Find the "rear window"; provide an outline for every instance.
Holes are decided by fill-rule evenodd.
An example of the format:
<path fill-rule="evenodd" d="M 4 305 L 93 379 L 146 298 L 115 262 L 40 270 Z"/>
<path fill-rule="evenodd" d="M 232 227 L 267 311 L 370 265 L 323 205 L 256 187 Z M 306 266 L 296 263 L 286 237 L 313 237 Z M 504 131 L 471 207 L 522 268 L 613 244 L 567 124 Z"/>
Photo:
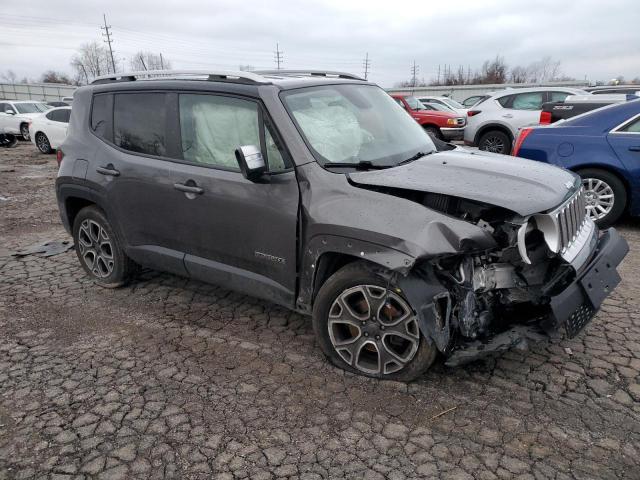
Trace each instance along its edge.
<path fill-rule="evenodd" d="M 166 124 L 166 93 L 140 93 L 128 94 L 116 94 L 114 100 L 114 144 L 128 151 L 158 156 L 166 156 L 167 151 Z"/>

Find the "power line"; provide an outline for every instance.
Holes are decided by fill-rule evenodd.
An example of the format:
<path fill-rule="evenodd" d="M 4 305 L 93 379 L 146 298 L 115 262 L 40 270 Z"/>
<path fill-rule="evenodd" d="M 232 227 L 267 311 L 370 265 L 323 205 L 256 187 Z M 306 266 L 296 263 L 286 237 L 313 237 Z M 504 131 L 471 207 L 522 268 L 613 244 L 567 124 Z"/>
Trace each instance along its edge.
<path fill-rule="evenodd" d="M 112 47 L 112 41 L 111 35 L 109 29 L 112 27 L 108 25 L 107 26 L 106 15 L 107 14 L 103 14 L 104 22 L 104 27 L 100 27 L 106 32 L 102 35 L 107 37 L 105 43 L 107 43 L 109 47 L 110 55 L 112 64 L 113 72 L 114 73 L 116 73 L 116 70 L 114 58 Z"/>
<path fill-rule="evenodd" d="M 283 54 L 284 53 L 279 50 L 279 43 L 276 44 L 275 61 L 277 66 L 277 70 L 281 70 L 281 63 L 283 63 Z"/>
<path fill-rule="evenodd" d="M 368 52 L 367 52 L 363 63 L 364 71 L 364 79 L 367 80 L 368 80 L 368 75 L 370 68 L 371 62 L 368 56 Z"/>

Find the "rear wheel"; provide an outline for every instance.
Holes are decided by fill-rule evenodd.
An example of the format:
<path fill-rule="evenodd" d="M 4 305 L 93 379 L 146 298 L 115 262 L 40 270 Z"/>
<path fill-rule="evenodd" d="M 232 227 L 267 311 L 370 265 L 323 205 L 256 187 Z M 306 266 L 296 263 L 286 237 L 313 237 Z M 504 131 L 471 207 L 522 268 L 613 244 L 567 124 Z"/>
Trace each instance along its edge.
<path fill-rule="evenodd" d="M 28 124 L 24 123 L 20 125 L 20 133 L 24 141 L 25 140 L 29 140 L 30 138 Z"/>
<path fill-rule="evenodd" d="M 89 206 L 82 209 L 77 215 L 74 221 L 73 234 L 76 252 L 82 267 L 97 284 L 109 288 L 119 287 L 126 283 L 135 270 L 135 263 L 126 256 L 109 223 L 104 213 L 95 206 Z"/>
<path fill-rule="evenodd" d="M 411 381 L 423 374 L 433 362 L 437 352 L 435 346 L 429 343 L 419 330 L 417 316 L 409 303 L 394 286 L 363 262 L 358 262 L 345 266 L 327 280 L 318 293 L 313 310 L 313 326 L 321 348 L 330 361 L 337 366 L 348 371 L 376 378 L 403 381 Z"/>
<path fill-rule="evenodd" d="M 44 133 L 40 132 L 38 132 L 35 137 L 36 145 L 40 151 L 41 153 L 48 154 L 52 151 L 50 143 L 47 137 Z"/>
<path fill-rule="evenodd" d="M 586 169 L 576 172 L 581 176 L 584 189 L 585 189 L 585 200 L 588 216 L 601 228 L 609 227 L 621 217 L 626 207 L 627 197 L 626 188 L 620 179 L 615 175 L 607 171 L 599 169 Z"/>
<path fill-rule="evenodd" d="M 478 142 L 478 146 L 480 150 L 507 155 L 511 152 L 511 142 L 509 136 L 503 132 L 498 130 L 492 130 L 482 134 Z"/>

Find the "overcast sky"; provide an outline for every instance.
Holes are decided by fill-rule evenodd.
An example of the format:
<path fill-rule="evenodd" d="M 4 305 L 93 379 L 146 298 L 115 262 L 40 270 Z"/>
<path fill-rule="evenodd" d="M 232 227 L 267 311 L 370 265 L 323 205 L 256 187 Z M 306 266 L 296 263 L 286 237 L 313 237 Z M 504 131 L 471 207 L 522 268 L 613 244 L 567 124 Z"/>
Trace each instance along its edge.
<path fill-rule="evenodd" d="M 103 10 L 112 28 L 115 54 L 122 67 L 129 68 L 129 58 L 139 49 L 160 52 L 171 61 L 173 68 L 216 69 L 237 69 L 240 64 L 259 68 L 274 68 L 274 53 L 277 41 L 283 53 L 283 68 L 307 68 L 339 70 L 362 74 L 364 57 L 368 51 L 371 62 L 370 79 L 386 86 L 410 78 L 410 67 L 414 59 L 419 67 L 418 77 L 427 80 L 437 77 L 438 65 L 450 64 L 453 71 L 460 65 L 476 69 L 487 59 L 501 54 L 509 66 L 526 65 L 547 55 L 561 61 L 561 73 L 579 79 L 606 80 L 622 74 L 628 79 L 640 76 L 640 0 L 611 0 L 607 2 L 590 0 L 517 2 L 506 0 L 460 0 L 448 2 L 412 1 L 336 0 L 312 1 L 198 0 L 112 0 L 99 7 L 85 0 L 30 0 L 13 9 L 4 8 L 0 14 L 0 74 L 10 68 L 20 77 L 36 78 L 47 69 L 71 72 L 69 60 L 82 43 L 100 39 Z"/>

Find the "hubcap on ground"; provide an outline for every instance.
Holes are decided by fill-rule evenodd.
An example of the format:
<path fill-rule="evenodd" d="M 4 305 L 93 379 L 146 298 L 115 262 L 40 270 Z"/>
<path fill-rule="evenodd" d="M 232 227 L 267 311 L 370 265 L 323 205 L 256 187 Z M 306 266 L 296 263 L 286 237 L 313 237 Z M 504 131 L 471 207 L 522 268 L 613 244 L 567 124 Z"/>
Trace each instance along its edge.
<path fill-rule="evenodd" d="M 497 137 L 487 137 L 484 142 L 481 149 L 487 151 L 495 153 L 500 153 L 504 151 L 504 143 L 501 138 Z"/>
<path fill-rule="evenodd" d="M 342 292 L 334 301 L 329 312 L 328 327 L 330 339 L 333 347 L 343 360 L 356 369 L 369 374 L 390 374 L 400 370 L 415 357 L 419 344 L 420 336 L 416 318 L 406 301 L 393 292 L 375 285 L 358 285 Z"/>
<path fill-rule="evenodd" d="M 113 249 L 109 238 L 103 227 L 93 220 L 87 219 L 82 222 L 79 230 L 78 239 L 78 243 L 82 259 L 94 275 L 99 278 L 103 278 L 107 277 L 112 273 L 114 266 Z"/>
<path fill-rule="evenodd" d="M 613 208 L 615 199 L 613 190 L 610 185 L 602 180 L 595 178 L 584 178 L 582 182 L 585 190 L 584 195 L 587 213 L 590 219 L 595 221 L 603 218 L 610 213 Z"/>

